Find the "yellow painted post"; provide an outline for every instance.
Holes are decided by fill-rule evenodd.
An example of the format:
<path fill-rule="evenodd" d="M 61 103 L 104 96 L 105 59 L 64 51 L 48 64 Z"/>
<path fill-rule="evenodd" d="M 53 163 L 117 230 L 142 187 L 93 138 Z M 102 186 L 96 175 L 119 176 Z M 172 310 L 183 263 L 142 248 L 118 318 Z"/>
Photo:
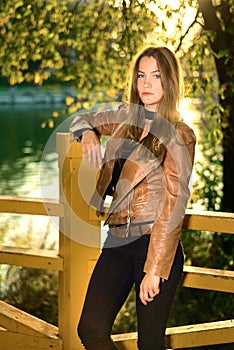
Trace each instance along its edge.
<path fill-rule="evenodd" d="M 59 272 L 59 333 L 63 340 L 63 350 L 76 350 L 83 349 L 77 335 L 77 325 L 91 272 L 100 252 L 101 222 L 96 218 L 90 219 L 88 201 L 92 191 L 95 187 L 96 172 L 90 168 L 81 161 L 81 146 L 76 142 L 71 143 L 71 137 L 69 133 L 57 133 L 56 148 L 59 156 L 60 192 L 60 199 L 64 206 L 64 217 L 60 219 L 59 250 L 59 254 L 64 258 L 64 270 Z"/>

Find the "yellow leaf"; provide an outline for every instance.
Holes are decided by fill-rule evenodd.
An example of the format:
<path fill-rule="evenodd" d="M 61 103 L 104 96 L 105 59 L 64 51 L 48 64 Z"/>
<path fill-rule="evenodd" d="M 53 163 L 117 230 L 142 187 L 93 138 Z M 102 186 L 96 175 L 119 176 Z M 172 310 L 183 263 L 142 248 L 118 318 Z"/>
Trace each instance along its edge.
<path fill-rule="evenodd" d="M 77 110 L 77 108 L 74 104 L 72 107 L 71 105 L 68 109 L 68 112 L 71 114 L 76 112 Z"/>
<path fill-rule="evenodd" d="M 74 101 L 74 98 L 70 96 L 67 96 L 66 99 L 66 105 L 70 106 Z"/>
<path fill-rule="evenodd" d="M 46 62 L 46 66 L 50 68 L 54 68 L 54 64 L 52 60 L 50 59 Z"/>
<path fill-rule="evenodd" d="M 53 128 L 54 126 L 54 122 L 51 118 L 50 120 L 49 118 L 48 123 L 49 128 Z"/>
<path fill-rule="evenodd" d="M 87 109 L 91 106 L 90 105 L 89 102 L 84 102 L 83 105 L 84 108 Z"/>
<path fill-rule="evenodd" d="M 34 80 L 35 84 L 39 84 L 41 80 L 40 75 L 38 72 L 36 72 L 34 78 Z"/>
<path fill-rule="evenodd" d="M 40 35 L 47 35 L 48 33 L 48 29 L 46 28 L 42 28 L 39 32 Z"/>
<path fill-rule="evenodd" d="M 13 76 L 11 76 L 9 81 L 10 85 L 14 85 L 15 83 L 15 77 Z"/>
<path fill-rule="evenodd" d="M 53 111 L 52 116 L 56 118 L 59 116 L 58 112 L 57 111 Z"/>
<path fill-rule="evenodd" d="M 76 104 L 76 108 L 79 109 L 83 108 L 82 107 L 82 106 L 81 102 L 77 102 Z"/>
<path fill-rule="evenodd" d="M 24 5 L 24 2 L 21 0 L 19 1 L 18 1 L 14 4 L 15 8 L 15 9 Z"/>

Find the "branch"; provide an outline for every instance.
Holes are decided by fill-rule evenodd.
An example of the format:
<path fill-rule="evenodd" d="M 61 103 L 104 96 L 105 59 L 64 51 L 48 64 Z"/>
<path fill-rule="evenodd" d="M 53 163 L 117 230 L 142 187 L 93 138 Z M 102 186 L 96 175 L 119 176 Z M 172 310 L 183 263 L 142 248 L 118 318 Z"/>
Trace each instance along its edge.
<path fill-rule="evenodd" d="M 194 25 L 196 23 L 200 24 L 202 27 L 202 24 L 198 21 L 197 20 L 199 13 L 199 11 L 197 11 L 196 15 L 193 22 L 190 24 L 186 31 L 180 38 L 179 44 L 178 45 L 175 51 L 176 52 L 178 52 L 180 48 L 182 45 L 182 43 L 184 39 L 190 30 Z"/>

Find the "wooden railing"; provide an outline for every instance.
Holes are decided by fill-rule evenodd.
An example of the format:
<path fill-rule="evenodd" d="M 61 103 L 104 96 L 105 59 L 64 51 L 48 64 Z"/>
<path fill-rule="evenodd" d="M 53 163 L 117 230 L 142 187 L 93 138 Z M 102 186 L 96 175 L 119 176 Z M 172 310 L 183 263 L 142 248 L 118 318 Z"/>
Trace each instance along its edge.
<path fill-rule="evenodd" d="M 21 197 L 0 196 L 0 212 L 39 215 L 59 216 L 59 251 L 1 246 L 0 251 L 0 263 L 4 264 L 46 269 L 59 271 L 58 286 L 59 291 L 58 310 L 58 327 L 53 326 L 5 303 L 0 301 L 0 350 L 38 350 L 53 349 L 74 350 L 83 349 L 77 335 L 76 329 L 90 275 L 100 252 L 100 240 L 101 224 L 100 219 L 96 217 L 94 210 L 88 205 L 86 198 L 94 188 L 90 188 L 90 182 L 95 186 L 95 174 L 81 162 L 81 150 L 79 144 L 70 142 L 70 134 L 57 134 L 57 151 L 59 158 L 60 197 L 58 201 L 46 199 L 46 200 Z M 234 320 L 218 321 L 217 322 L 168 328 L 166 334 L 168 347 L 175 349 L 215 344 L 234 343 Z M 218 270 L 189 266 L 184 266 L 182 285 L 188 287 L 234 293 L 234 271 Z M 187 210 L 183 228 L 194 230 L 200 230 L 230 233 L 234 234 L 234 213 L 195 212 Z M 112 336 L 118 349 L 127 350 L 137 350 L 137 333 L 130 333 Z M 81 185 L 86 183 L 87 193 L 81 192 Z"/>

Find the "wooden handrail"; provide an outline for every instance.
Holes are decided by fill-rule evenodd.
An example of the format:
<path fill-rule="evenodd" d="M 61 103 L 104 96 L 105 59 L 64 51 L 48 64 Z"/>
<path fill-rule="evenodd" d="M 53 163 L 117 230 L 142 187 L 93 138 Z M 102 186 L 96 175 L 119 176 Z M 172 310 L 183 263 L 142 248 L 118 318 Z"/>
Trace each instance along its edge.
<path fill-rule="evenodd" d="M 63 204 L 57 200 L 49 199 L 46 200 L 41 198 L 36 198 L 17 196 L 4 196 L 0 195 L 0 212 L 5 213 L 23 214 L 40 215 L 46 215 L 62 217 L 64 213 L 63 210 Z"/>
<path fill-rule="evenodd" d="M 181 279 L 181 284 L 183 287 L 187 287 L 200 289 L 217 291 L 221 292 L 234 293 L 234 271 L 207 268 L 191 266 L 186 266 L 185 264 L 183 271 L 183 275 Z"/>
<path fill-rule="evenodd" d="M 18 196 L 6 196 L 0 195 L 0 212 L 5 213 L 23 214 L 40 215 L 45 215 L 63 217 L 64 213 L 64 208 L 63 203 L 59 202 L 58 200 L 50 199 L 35 198 Z M 187 208 L 183 226 L 184 229 L 199 230 L 210 231 L 224 233 L 234 234 L 234 213 L 224 212 L 201 211 L 188 209 Z M 89 220 L 97 220 L 99 221 L 104 220 L 105 216 L 101 217 L 97 217 L 95 211 L 92 207 L 89 207 Z"/>
<path fill-rule="evenodd" d="M 57 250 L 50 250 L 33 248 L 19 247 L 9 247 L 0 245 L 0 263 L 3 264 L 13 265 L 25 267 L 36 268 L 50 270 L 63 271 L 63 260 L 58 254 Z"/>
<path fill-rule="evenodd" d="M 234 320 L 224 320 L 226 321 L 213 322 L 183 326 L 173 327 L 167 328 L 166 333 L 166 340 L 167 348 L 174 349 L 188 348 L 201 346 L 205 344 L 208 345 L 215 345 L 225 343 L 225 341 L 228 343 L 234 342 L 234 334 L 233 330 L 234 326 Z M 121 349 L 137 350 L 137 333 L 135 332 L 125 334 L 121 334 L 113 335 L 112 337 L 116 345 Z"/>
<path fill-rule="evenodd" d="M 199 230 L 224 233 L 234 234 L 234 213 L 224 212 L 204 211 L 200 211 L 188 209 L 187 208 L 183 226 L 184 229 Z"/>

